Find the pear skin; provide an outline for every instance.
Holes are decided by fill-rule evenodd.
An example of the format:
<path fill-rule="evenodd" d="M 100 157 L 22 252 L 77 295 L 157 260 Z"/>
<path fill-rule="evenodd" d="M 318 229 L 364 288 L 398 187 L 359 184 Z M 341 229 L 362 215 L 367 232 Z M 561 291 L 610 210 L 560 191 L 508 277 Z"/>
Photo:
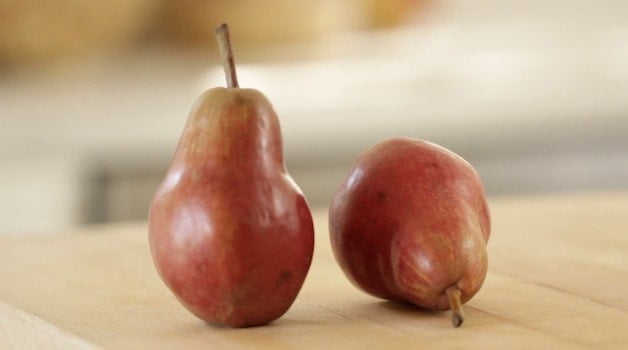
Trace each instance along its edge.
<path fill-rule="evenodd" d="M 284 164 L 281 132 L 278 118 L 269 100 L 258 90 L 230 87 L 210 89 L 200 96 L 191 110 L 170 166 L 150 205 L 149 218 L 149 242 L 154 263 L 161 278 L 183 305 L 198 317 L 212 324 L 236 327 L 257 326 L 273 321 L 285 313 L 295 300 L 309 269 L 313 253 L 314 235 L 312 217 L 305 197 L 288 173 Z"/>
<path fill-rule="evenodd" d="M 461 306 L 480 290 L 487 272 L 487 257 L 486 246 L 490 233 L 490 214 L 483 186 L 477 173 L 467 161 L 447 149 L 425 141 L 408 138 L 395 138 L 385 140 L 371 147 L 361 155 L 333 198 L 329 211 L 329 226 L 331 242 L 335 257 L 344 272 L 357 287 L 379 298 L 408 302 L 429 310 L 454 310 L 452 321 L 458 327 L 464 319 Z"/>

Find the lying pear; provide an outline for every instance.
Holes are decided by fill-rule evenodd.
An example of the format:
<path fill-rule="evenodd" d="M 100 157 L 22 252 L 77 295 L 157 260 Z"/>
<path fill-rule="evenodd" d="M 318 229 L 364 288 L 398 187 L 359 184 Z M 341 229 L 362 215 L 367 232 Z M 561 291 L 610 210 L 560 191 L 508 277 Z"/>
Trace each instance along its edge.
<path fill-rule="evenodd" d="M 281 133 L 278 118 L 267 98 L 258 90 L 238 88 L 227 28 L 223 23 L 216 31 L 221 47 L 229 87 L 210 89 L 201 95 L 192 108 L 170 166 L 150 205 L 149 220 L 149 239 L 152 256 L 159 275 L 185 307 L 198 317 L 212 324 L 238 327 L 262 325 L 277 319 L 289 309 L 301 288 L 311 263 L 314 239 L 312 218 L 306 199 L 289 175 L 284 164 Z"/>
<path fill-rule="evenodd" d="M 395 138 L 385 140 L 371 147 L 359 157 L 349 175 L 337 191 L 329 209 L 329 226 L 332 248 L 339 265 L 354 284 L 368 293 L 381 298 L 412 303 L 429 310 L 453 310 L 453 324 L 458 327 L 464 320 L 461 306 L 480 290 L 487 272 L 487 257 L 486 246 L 490 233 L 490 221 L 489 210 L 483 186 L 477 173 L 467 161 L 447 149 L 425 141 L 408 138 Z"/>

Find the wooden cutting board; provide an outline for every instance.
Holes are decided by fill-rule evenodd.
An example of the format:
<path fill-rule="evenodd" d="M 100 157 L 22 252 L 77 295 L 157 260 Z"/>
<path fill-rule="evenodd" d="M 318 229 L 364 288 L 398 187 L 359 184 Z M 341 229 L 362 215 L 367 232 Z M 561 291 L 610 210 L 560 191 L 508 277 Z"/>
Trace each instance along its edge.
<path fill-rule="evenodd" d="M 628 349 L 628 193 L 607 193 L 509 198 L 492 198 L 493 233 L 489 245 L 490 270 L 483 289 L 465 306 L 466 320 L 461 328 L 451 328 L 449 313 L 428 312 L 405 305 L 376 299 L 357 290 L 348 282 L 334 261 L 329 245 L 325 210 L 315 210 L 317 244 L 312 268 L 297 301 L 283 317 L 267 326 L 243 329 L 219 328 L 207 325 L 190 314 L 178 303 L 158 278 L 150 257 L 145 223 L 94 226 L 48 236 L 3 235 L 0 239 L 0 348 L 91 349 L 95 348 L 234 349 L 373 349 L 377 348 L 448 349 Z"/>

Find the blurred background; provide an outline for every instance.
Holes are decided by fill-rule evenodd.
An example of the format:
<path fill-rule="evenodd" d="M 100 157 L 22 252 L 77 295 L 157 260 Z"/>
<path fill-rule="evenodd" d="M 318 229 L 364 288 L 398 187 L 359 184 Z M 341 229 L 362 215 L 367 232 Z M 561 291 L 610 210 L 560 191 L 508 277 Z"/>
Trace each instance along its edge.
<path fill-rule="evenodd" d="M 225 84 L 212 31 L 221 21 L 229 21 L 241 86 L 258 88 L 271 99 L 282 122 L 287 166 L 314 207 L 326 207 L 360 151 L 385 137 L 408 136 L 434 141 L 464 156 L 478 169 L 490 196 L 628 189 L 628 3 L 624 0 L 303 0 L 111 0 L 0 0 L 0 232 L 49 232 L 87 223 L 146 219 L 148 203 L 167 168 L 191 106 L 202 90 Z"/>

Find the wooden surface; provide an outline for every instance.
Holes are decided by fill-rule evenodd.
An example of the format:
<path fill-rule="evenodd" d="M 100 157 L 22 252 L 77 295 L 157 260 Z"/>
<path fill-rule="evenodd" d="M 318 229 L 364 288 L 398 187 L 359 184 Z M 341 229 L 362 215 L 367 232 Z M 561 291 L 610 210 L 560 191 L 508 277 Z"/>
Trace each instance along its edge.
<path fill-rule="evenodd" d="M 317 243 L 313 265 L 298 299 L 286 315 L 268 326 L 244 329 L 231 329 L 208 326 L 191 315 L 177 302 L 156 275 L 148 250 L 145 223 L 92 227 L 50 236 L 4 236 L 0 238 L 0 348 L 90 349 L 94 348 L 237 349 L 249 348 L 340 349 L 404 348 L 553 349 L 628 349 L 628 193 L 603 194 L 497 198 L 490 199 L 494 227 L 489 247 L 490 268 L 484 287 L 465 307 L 467 319 L 461 328 L 452 328 L 448 313 L 427 312 L 404 305 L 379 300 L 362 293 L 350 285 L 337 266 L 329 248 L 325 210 L 315 210 Z"/>

